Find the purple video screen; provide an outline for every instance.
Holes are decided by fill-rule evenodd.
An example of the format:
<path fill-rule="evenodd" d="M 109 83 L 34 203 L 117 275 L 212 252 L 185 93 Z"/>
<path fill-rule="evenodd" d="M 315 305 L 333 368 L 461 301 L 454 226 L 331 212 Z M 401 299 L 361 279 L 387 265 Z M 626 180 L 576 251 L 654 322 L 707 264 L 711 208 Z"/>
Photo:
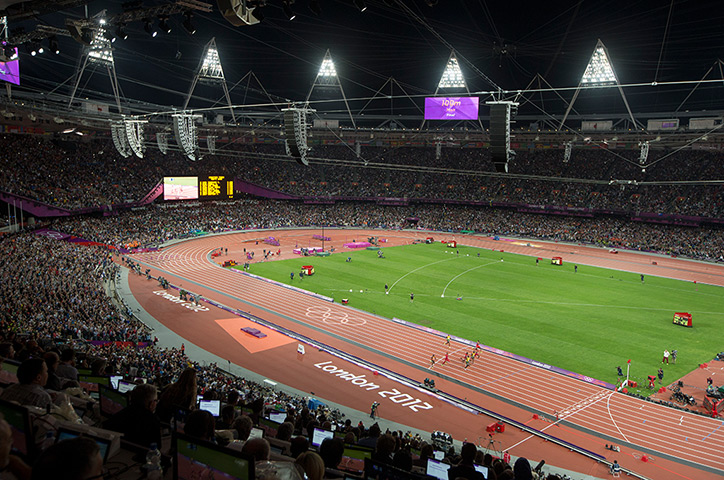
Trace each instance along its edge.
<path fill-rule="evenodd" d="M 425 113 L 424 115 L 426 120 L 478 120 L 479 97 L 425 97 Z"/>
<path fill-rule="evenodd" d="M 20 85 L 20 80 L 19 63 L 18 52 L 17 47 L 15 47 L 13 57 L 16 59 L 6 62 L 0 62 L 0 80 L 6 81 L 13 84 Z"/>

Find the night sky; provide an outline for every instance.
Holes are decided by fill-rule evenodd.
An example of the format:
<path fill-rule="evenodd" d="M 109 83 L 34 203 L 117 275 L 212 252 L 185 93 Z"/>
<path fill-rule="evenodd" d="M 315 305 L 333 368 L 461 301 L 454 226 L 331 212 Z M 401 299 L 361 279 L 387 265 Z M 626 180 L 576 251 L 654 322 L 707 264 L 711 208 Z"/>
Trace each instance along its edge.
<path fill-rule="evenodd" d="M 494 88 L 478 71 L 502 89 L 525 89 L 538 73 L 553 87 L 576 87 L 599 37 L 607 47 L 622 84 L 700 80 L 724 52 L 724 12 L 719 1 L 585 1 L 509 2 L 477 0 L 441 0 L 432 8 L 423 0 L 366 0 L 367 10 L 361 13 L 351 0 L 320 0 L 322 11 L 318 17 L 308 9 L 308 0 L 299 0 L 292 6 L 298 17 L 290 22 L 283 13 L 280 0 L 268 0 L 263 24 L 235 28 L 222 17 L 214 0 L 212 13 L 195 15 L 196 34 L 192 36 L 183 29 L 181 14 L 171 18 L 172 33 L 150 38 L 140 22 L 128 26 L 129 40 L 114 42 L 117 75 L 124 96 L 160 105 L 181 107 L 206 43 L 215 36 L 234 104 L 268 101 L 254 91 L 237 82 L 251 70 L 274 99 L 304 101 L 326 50 L 330 50 L 348 98 L 371 98 L 391 76 L 412 96 L 433 93 L 452 48 L 457 51 L 470 91 L 487 91 Z M 56 92 L 67 93 L 82 46 L 68 37 L 61 37 L 59 56 L 47 53 L 32 57 L 21 47 L 21 75 L 24 88 L 46 92 L 67 81 Z M 634 112 L 675 110 L 695 85 L 680 85 L 672 87 L 644 87 L 625 89 Z M 682 110 L 721 109 L 722 83 L 702 85 Z M 84 16 L 84 8 L 75 8 L 28 21 L 10 22 L 10 29 L 23 25 L 28 32 L 37 22 L 62 27 L 64 19 Z M 615 91 L 579 100 L 577 108 L 594 113 L 608 109 L 623 111 L 623 105 L 612 105 L 611 96 Z M 93 91 L 111 92 L 105 69 L 83 76 L 81 95 L 95 96 Z M 198 87 L 192 107 L 208 106 L 222 96 L 221 88 Z M 122 12 L 121 1 L 90 1 L 87 12 L 92 15 L 105 8 L 110 14 Z M 559 114 L 560 106 L 551 93 L 536 96 L 543 110 Z M 352 111 L 360 111 L 366 100 L 352 102 Z M 383 93 L 401 95 L 402 90 L 388 86 Z M 718 65 L 708 78 L 722 78 Z M 162 3 L 146 0 L 146 6 Z M 560 93 L 569 99 L 573 92 Z M 370 109 L 384 112 L 385 106 Z"/>

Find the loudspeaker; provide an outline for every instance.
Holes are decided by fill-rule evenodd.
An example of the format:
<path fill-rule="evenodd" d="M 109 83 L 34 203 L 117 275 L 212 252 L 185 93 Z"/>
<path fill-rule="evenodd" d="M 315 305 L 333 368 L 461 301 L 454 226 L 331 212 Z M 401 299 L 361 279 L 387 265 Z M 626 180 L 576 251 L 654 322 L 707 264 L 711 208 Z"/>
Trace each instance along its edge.
<path fill-rule="evenodd" d="M 252 25 L 261 21 L 252 14 L 255 8 L 248 8 L 246 0 L 217 0 L 217 4 L 222 15 L 228 22 L 235 26 Z"/>
<path fill-rule="evenodd" d="M 509 132 L 510 124 L 510 105 L 506 103 L 490 103 L 490 149 L 493 162 L 497 173 L 507 173 L 508 167 L 510 136 Z"/>
<path fill-rule="evenodd" d="M 301 111 L 294 109 L 288 109 L 284 111 L 284 128 L 286 139 L 287 154 L 296 159 L 299 164 L 307 166 L 308 162 L 306 156 L 308 148 L 306 142 L 306 116 Z"/>

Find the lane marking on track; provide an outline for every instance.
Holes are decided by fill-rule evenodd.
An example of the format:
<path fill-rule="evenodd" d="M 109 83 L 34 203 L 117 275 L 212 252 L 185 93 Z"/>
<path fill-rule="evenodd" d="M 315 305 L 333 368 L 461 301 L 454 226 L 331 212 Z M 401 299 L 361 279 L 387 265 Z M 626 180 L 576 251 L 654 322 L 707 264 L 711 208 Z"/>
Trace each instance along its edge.
<path fill-rule="evenodd" d="M 306 310 L 306 316 L 313 319 L 320 320 L 325 324 L 334 325 L 361 326 L 365 325 L 368 322 L 364 319 L 354 317 L 350 317 L 347 312 L 334 312 L 330 307 L 322 306 L 309 306 Z"/>
<path fill-rule="evenodd" d="M 610 402 L 612 395 L 613 397 L 613 392 L 611 392 L 607 399 L 606 406 L 609 417 L 611 421 L 619 433 L 627 443 L 630 443 L 627 437 L 626 436 L 619 427 L 613 416 L 612 411 L 611 413 Z"/>

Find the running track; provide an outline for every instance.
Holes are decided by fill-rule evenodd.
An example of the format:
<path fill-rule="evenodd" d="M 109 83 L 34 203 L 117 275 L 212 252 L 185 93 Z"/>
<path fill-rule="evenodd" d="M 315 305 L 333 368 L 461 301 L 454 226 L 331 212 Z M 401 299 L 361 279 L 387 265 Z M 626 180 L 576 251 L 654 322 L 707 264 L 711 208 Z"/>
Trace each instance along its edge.
<path fill-rule="evenodd" d="M 660 468 L 647 475 L 653 478 L 712 478 L 724 475 L 724 422 L 672 409 L 617 393 L 488 352 L 482 352 L 482 357 L 466 371 L 457 365 L 439 365 L 434 370 L 444 378 L 437 382 L 439 388 L 508 416 L 510 410 L 488 406 L 501 400 L 530 413 L 529 418 L 517 419 L 526 424 L 535 412 L 554 421 L 553 412 L 559 412 L 560 423 L 530 424 L 576 444 L 587 444 L 586 435 L 591 434 L 625 446 L 619 463 L 634 471 L 650 472 L 650 463 L 656 462 Z M 243 246 L 260 252 L 267 245 L 243 243 L 268 236 L 270 232 L 246 232 L 187 241 L 154 253 L 138 254 L 133 258 L 167 277 L 171 282 L 220 302 L 270 319 L 275 323 L 346 351 L 362 349 L 358 356 L 372 357 L 376 363 L 414 378 L 429 376 L 429 352 L 436 352 L 439 360 L 444 353 L 440 337 L 374 316 L 220 268 L 209 260 L 210 250 L 221 245 L 229 247 L 229 258 L 240 258 Z M 478 247 L 503 249 L 507 252 L 548 257 L 556 252 L 571 262 L 683 279 L 697 278 L 699 282 L 724 285 L 724 269 L 718 266 L 656 256 L 657 266 L 650 265 L 653 257 L 625 252 L 614 256 L 601 249 L 536 242 L 529 246 L 522 242 L 494 242 L 486 238 L 458 236 L 459 243 Z M 282 239 L 282 258 L 290 258 L 292 243 L 301 242 L 304 247 L 316 231 L 295 230 L 286 232 L 274 232 L 274 236 Z M 327 233 L 339 250 L 349 236 L 381 235 L 379 231 L 332 231 Z M 390 245 L 409 243 L 415 235 L 423 237 L 421 232 L 383 232 Z M 452 352 L 470 348 L 461 344 L 452 346 Z M 480 433 L 479 429 L 464 436 L 473 438 Z M 645 454 L 652 462 L 638 460 Z M 345 317 L 347 322 L 328 321 Z M 279 380 L 294 386 L 294 380 Z M 697 464 L 706 470 L 695 472 Z"/>

